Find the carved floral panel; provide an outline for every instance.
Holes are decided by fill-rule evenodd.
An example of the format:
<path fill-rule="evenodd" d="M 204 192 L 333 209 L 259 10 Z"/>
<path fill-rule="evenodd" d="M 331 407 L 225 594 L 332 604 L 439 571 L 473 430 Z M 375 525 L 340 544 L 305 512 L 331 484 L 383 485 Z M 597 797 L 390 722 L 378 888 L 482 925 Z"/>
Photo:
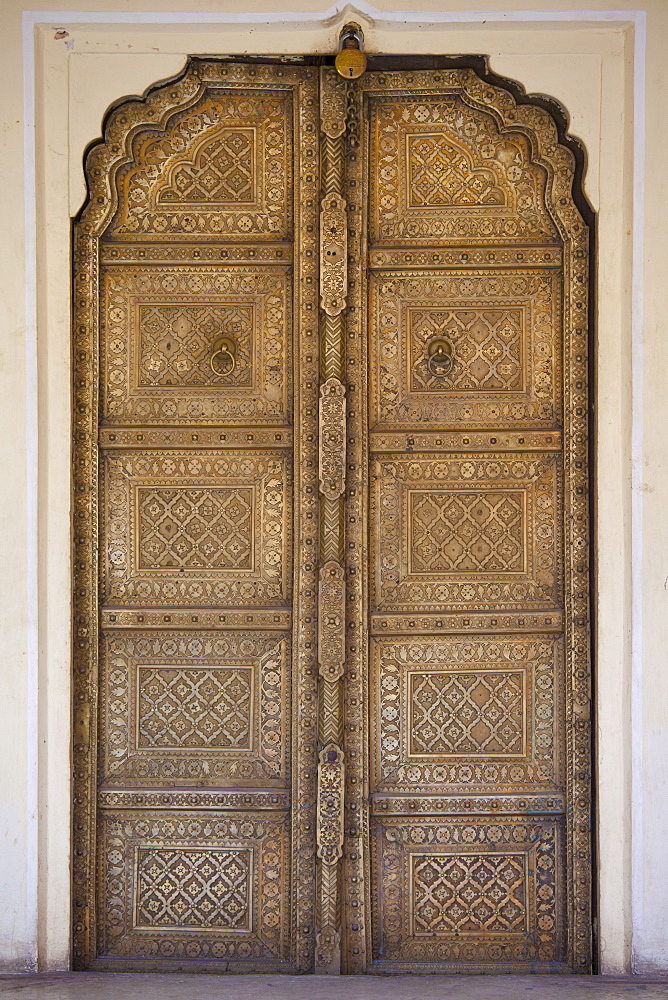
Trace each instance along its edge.
<path fill-rule="evenodd" d="M 545 207 L 546 172 L 531 160 L 531 144 L 521 132 L 501 132 L 493 115 L 464 103 L 458 94 L 426 94 L 374 96 L 369 100 L 370 159 L 378 168 L 377 182 L 370 188 L 370 237 L 373 244 L 398 242 L 430 244 L 504 242 L 515 243 L 558 242 L 556 227 Z"/>
<path fill-rule="evenodd" d="M 281 604 L 287 599 L 290 563 L 289 470 L 285 453 L 268 451 L 244 452 L 155 452 L 113 452 L 105 457 L 104 487 L 107 560 L 104 587 L 108 602 L 119 604 L 219 606 Z"/>
<path fill-rule="evenodd" d="M 117 812 L 102 811 L 100 820 L 99 851 L 105 919 L 99 922 L 98 950 L 102 957 L 197 961 L 203 969 L 209 962 L 254 960 L 271 968 L 289 956 L 289 925 L 287 914 L 289 825 L 287 814 L 236 813 L 208 815 L 184 809 L 177 812 L 144 810 Z"/>
<path fill-rule="evenodd" d="M 104 636 L 101 666 L 101 745 L 100 780 L 104 786 L 125 787 L 167 784 L 232 786 L 236 784 L 284 786 L 289 779 L 288 739 L 289 727 L 289 642 L 287 636 L 269 632 L 121 631 Z"/>
<path fill-rule="evenodd" d="M 564 848 L 561 824 L 552 818 L 499 816 L 487 818 L 450 816 L 442 819 L 422 819 L 418 827 L 411 817 L 374 822 L 372 833 L 372 861 L 375 888 L 372 901 L 374 922 L 373 958 L 379 969 L 391 962 L 393 971 L 454 969 L 515 970 L 532 963 L 548 968 L 565 962 L 565 901 L 563 872 Z"/>
<path fill-rule="evenodd" d="M 371 589 L 372 608 L 383 611 L 425 611 L 550 608 L 560 605 L 560 534 L 557 519 L 560 485 L 559 463 L 555 455 L 469 455 L 423 456 L 407 455 L 375 458 L 372 472 L 371 519 L 373 571 Z"/>
<path fill-rule="evenodd" d="M 198 423 L 284 423 L 290 420 L 291 377 L 287 363 L 289 336 L 289 280 L 284 268 L 197 266 L 138 267 L 126 265 L 108 268 L 104 271 L 102 317 L 104 369 L 102 403 L 105 420 L 116 423 L 160 423 L 168 426 Z M 234 370 L 228 375 L 216 375 L 210 365 L 214 340 L 222 334 L 235 343 Z"/>
<path fill-rule="evenodd" d="M 395 272 L 372 275 L 370 282 L 371 321 L 374 332 L 371 367 L 372 423 L 380 429 L 402 427 L 464 428 L 485 427 L 559 427 L 561 423 L 561 382 L 560 341 L 561 281 L 555 272 L 514 270 Z M 448 374 L 433 373 L 428 366 L 427 353 L 431 342 L 442 337 L 452 346 L 452 366 Z"/>
<path fill-rule="evenodd" d="M 372 786 L 376 791 L 439 795 L 448 794 L 555 792 L 563 786 L 562 642 L 559 638 L 498 635 L 493 636 L 381 638 L 371 640 L 371 712 L 373 757 Z"/>
<path fill-rule="evenodd" d="M 149 239 L 182 240 L 186 236 L 228 237 L 238 240 L 287 238 L 292 231 L 292 171 L 293 125 L 292 94 L 277 92 L 244 92 L 216 88 L 206 91 L 195 105 L 173 115 L 165 132 L 147 129 L 135 136 L 133 163 L 123 166 L 118 174 L 119 205 L 106 237 L 127 240 Z"/>

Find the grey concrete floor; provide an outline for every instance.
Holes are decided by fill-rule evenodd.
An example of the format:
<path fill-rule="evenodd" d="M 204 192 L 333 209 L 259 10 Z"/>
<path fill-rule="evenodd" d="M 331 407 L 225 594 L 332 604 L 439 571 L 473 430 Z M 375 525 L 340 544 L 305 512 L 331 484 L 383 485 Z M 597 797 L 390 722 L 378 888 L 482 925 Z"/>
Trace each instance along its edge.
<path fill-rule="evenodd" d="M 668 980 L 639 978 L 546 976 L 474 976 L 374 977 L 268 976 L 244 975 L 216 976 L 77 973 L 0 976 L 0 993 L 21 1000 L 456 1000 L 603 1000 L 630 1000 L 633 994 L 644 1000 L 668 1000 Z"/>

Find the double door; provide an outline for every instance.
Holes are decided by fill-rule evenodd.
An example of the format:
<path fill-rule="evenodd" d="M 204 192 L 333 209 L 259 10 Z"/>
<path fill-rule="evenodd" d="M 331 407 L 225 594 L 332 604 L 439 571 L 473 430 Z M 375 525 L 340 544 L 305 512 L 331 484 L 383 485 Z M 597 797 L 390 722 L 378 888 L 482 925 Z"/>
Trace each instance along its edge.
<path fill-rule="evenodd" d="M 75 375 L 74 952 L 78 968 L 360 973 L 553 970 L 589 971 L 591 958 L 587 469 L 587 330 L 588 230 L 573 199 L 574 154 L 549 113 L 469 69 L 374 71 L 347 83 L 329 67 L 190 59 L 184 75 L 114 109 L 87 162 L 90 197 L 75 228 Z"/>

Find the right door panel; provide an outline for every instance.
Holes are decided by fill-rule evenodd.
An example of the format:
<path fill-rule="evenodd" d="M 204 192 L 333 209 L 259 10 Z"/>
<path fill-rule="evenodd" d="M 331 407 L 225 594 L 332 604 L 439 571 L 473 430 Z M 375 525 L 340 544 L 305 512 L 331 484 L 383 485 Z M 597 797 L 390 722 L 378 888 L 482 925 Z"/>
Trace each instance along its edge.
<path fill-rule="evenodd" d="M 366 783 L 368 913 L 366 969 L 378 972 L 590 969 L 590 915 L 586 445 L 586 228 L 571 198 L 574 164 L 546 111 L 517 105 L 510 95 L 466 70 L 369 73 L 360 82 L 350 148 L 350 192 L 365 191 L 359 225 L 353 225 L 351 259 L 359 265 L 351 283 L 349 369 L 363 372 L 367 406 L 349 412 L 354 461 L 349 462 L 348 531 L 351 539 L 368 540 L 369 562 L 355 582 L 364 612 L 349 621 L 348 734 L 358 718 L 368 733 L 359 764 L 355 752 L 364 739 L 348 735 L 348 796 L 351 807 Z M 346 863 L 348 971 L 362 968 L 355 894 L 360 861 L 352 849 Z M 351 849 L 358 828 L 346 830 Z M 353 552 L 348 569 L 359 573 Z"/>

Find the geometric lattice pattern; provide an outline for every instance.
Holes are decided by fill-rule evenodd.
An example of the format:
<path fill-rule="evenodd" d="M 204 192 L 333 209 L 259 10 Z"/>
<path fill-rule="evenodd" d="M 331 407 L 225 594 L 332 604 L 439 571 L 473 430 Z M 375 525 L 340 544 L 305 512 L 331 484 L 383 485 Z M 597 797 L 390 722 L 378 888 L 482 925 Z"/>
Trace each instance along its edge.
<path fill-rule="evenodd" d="M 251 853 L 248 849 L 212 850 L 166 849 L 150 848 L 137 851 L 137 885 L 136 926 L 151 927 L 230 929 L 250 929 L 250 897 Z"/>
<path fill-rule="evenodd" d="M 138 683 L 138 748 L 185 748 L 250 749 L 252 728 L 252 668 L 235 667 L 219 668 L 174 668 L 156 667 L 140 667 Z"/>
<path fill-rule="evenodd" d="M 248 386 L 252 384 L 251 361 L 253 322 L 253 306 L 246 304 L 224 304 L 208 303 L 168 305 L 159 303 L 139 306 L 139 386 L 203 386 L 207 385 Z M 214 338 L 222 333 L 232 339 L 236 346 L 234 370 L 222 379 L 213 372 L 210 363 L 211 349 Z"/>
<path fill-rule="evenodd" d="M 410 573 L 501 572 L 520 572 L 524 570 L 524 493 L 511 491 L 482 491 L 478 492 L 448 491 L 439 492 L 431 491 L 411 491 L 409 496 L 410 554 Z"/>
<path fill-rule="evenodd" d="M 199 146 L 193 159 L 176 161 L 165 186 L 159 191 L 158 204 L 242 202 L 251 203 L 255 200 L 254 187 L 254 129 L 222 129 L 216 131 L 215 135 Z"/>
<path fill-rule="evenodd" d="M 526 854 L 453 855 L 415 855 L 411 856 L 413 893 L 412 906 L 413 927 L 415 935 L 434 934 L 518 933 L 526 931 Z"/>
<path fill-rule="evenodd" d="M 450 310 L 414 309 L 409 310 L 411 391 L 476 390 L 522 390 L 522 345 L 523 313 L 517 309 L 471 309 Z M 427 366 L 425 352 L 428 342 L 434 337 L 444 337 L 453 345 L 452 370 L 446 375 L 433 375 Z"/>
<path fill-rule="evenodd" d="M 496 206 L 505 204 L 504 192 L 495 183 L 494 173 L 484 168 L 473 168 L 470 155 L 462 148 L 452 142 L 442 133 L 408 135 L 409 193 L 410 207 L 439 206 Z"/>
<path fill-rule="evenodd" d="M 253 491 L 249 488 L 209 489 L 166 489 L 154 487 L 138 489 L 139 549 L 139 566 L 144 569 L 172 568 L 189 569 L 251 569 L 253 562 L 252 539 L 253 513 Z"/>
<path fill-rule="evenodd" d="M 524 750 L 524 671 L 502 672 L 480 671 L 410 673 L 409 683 L 409 737 L 411 754 L 485 754 L 522 754 Z"/>

